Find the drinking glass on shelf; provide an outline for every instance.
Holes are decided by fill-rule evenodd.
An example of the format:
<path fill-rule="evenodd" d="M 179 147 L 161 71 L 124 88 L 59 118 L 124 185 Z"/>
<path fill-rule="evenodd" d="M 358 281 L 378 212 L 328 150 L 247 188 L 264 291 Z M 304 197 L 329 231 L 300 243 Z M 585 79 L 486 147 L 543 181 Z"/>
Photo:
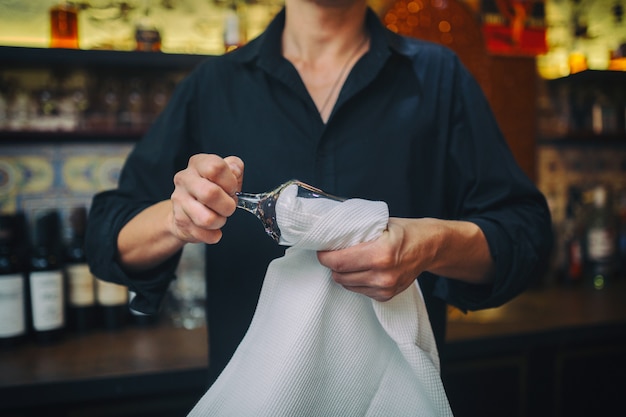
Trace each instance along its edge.
<path fill-rule="evenodd" d="M 7 126 L 9 130 L 19 131 L 28 129 L 30 127 L 31 117 L 35 106 L 32 99 L 26 90 L 21 86 L 17 80 L 15 81 L 13 93 L 9 95 Z"/>
<path fill-rule="evenodd" d="M 179 265 L 176 271 L 176 278 L 171 284 L 169 290 L 169 299 L 167 305 L 167 309 L 168 315 L 174 326 L 189 329 L 197 328 L 203 326 L 206 321 L 205 307 L 206 293 L 204 254 L 204 249 L 205 245 L 201 243 L 185 245 Z"/>
<path fill-rule="evenodd" d="M 89 106 L 89 101 L 87 89 L 83 86 L 78 86 L 71 91 L 71 96 L 75 109 L 77 113 L 77 121 L 76 128 L 80 130 L 84 129 L 86 122 L 85 118 L 85 114 Z"/>

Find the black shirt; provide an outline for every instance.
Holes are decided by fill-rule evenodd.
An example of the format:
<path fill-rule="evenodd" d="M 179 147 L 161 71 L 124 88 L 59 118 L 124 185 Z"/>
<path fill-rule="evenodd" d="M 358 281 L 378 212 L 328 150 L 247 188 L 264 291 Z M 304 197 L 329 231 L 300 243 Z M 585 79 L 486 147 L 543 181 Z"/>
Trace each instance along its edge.
<path fill-rule="evenodd" d="M 449 49 L 422 41 L 399 36 L 385 29 L 371 9 L 366 20 L 371 39 L 371 48 L 354 66 L 325 125 L 294 66 L 281 56 L 280 40 L 285 17 L 282 11 L 263 34 L 244 47 L 223 56 L 207 59 L 179 84 L 166 109 L 129 156 L 121 175 L 118 189 L 95 195 L 90 213 L 86 250 L 93 273 L 100 278 L 125 284 L 138 294 L 132 307 L 148 313 L 156 311 L 174 275 L 178 255 L 153 270 L 133 275 L 125 273 L 116 262 L 116 238 L 121 227 L 142 209 L 171 196 L 174 173 L 185 168 L 190 156 L 197 153 L 239 156 L 245 163 L 243 190 L 250 192 L 267 191 L 289 179 L 297 178 L 339 196 L 386 201 L 392 217 L 429 217 L 473 221 L 483 230 L 496 265 L 496 279 L 493 285 L 473 285 L 424 273 L 419 279 L 439 346 L 444 338 L 446 302 L 462 309 L 478 309 L 501 305 L 526 288 L 541 272 L 551 245 L 550 219 L 545 199 L 517 165 L 478 85 Z M 210 366 L 213 378 L 223 369 L 245 333 L 253 315 L 268 263 L 285 252 L 266 235 L 260 222 L 250 214 L 238 209 L 223 228 L 223 239 L 217 244 L 207 246 L 207 309 L 210 344 Z"/>

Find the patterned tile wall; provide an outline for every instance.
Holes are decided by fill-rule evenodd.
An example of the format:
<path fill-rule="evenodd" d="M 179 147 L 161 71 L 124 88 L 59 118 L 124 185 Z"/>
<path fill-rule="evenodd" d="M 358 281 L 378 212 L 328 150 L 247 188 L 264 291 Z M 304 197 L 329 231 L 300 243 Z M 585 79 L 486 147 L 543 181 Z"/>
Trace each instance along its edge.
<path fill-rule="evenodd" d="M 58 209 L 65 221 L 71 208 L 77 206 L 90 206 L 91 199 L 96 192 L 116 187 L 119 175 L 125 159 L 132 148 L 132 144 L 44 144 L 6 145 L 0 146 L 0 212 L 9 213 L 22 210 L 31 222 L 42 212 L 52 209 Z"/>
<path fill-rule="evenodd" d="M 85 144 L 64 144 L 8 145 L 0 146 L 0 212 L 7 213 L 23 210 L 31 221 L 40 213 L 51 208 L 59 209 L 62 216 L 66 216 L 72 207 L 82 205 L 89 207 L 91 199 L 96 192 L 115 187 L 125 159 L 132 148 L 133 143 L 115 144 L 107 143 Z M 537 152 L 538 186 L 548 199 L 555 224 L 559 224 L 564 216 L 569 185 L 577 185 L 586 188 L 598 183 L 608 184 L 615 192 L 626 189 L 626 148 L 601 148 L 540 146 Z"/>

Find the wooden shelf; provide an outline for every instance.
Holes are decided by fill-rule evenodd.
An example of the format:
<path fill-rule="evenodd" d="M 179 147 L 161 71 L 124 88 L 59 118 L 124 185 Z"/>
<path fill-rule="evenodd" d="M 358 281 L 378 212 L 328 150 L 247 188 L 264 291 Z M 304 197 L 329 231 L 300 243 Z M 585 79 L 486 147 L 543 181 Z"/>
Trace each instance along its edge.
<path fill-rule="evenodd" d="M 166 73 L 174 74 L 173 79 L 178 78 L 178 72 L 187 73 L 202 62 L 215 56 L 207 55 L 171 54 L 156 52 L 56 49 L 0 46 L 0 70 L 45 70 L 56 72 L 71 70 L 83 70 L 97 77 L 112 74 L 123 78 L 133 76 L 155 76 L 161 79 Z M 13 131 L 9 130 L 0 130 L 0 144 L 12 144 L 76 142 L 81 143 L 104 142 L 135 142 L 143 136 L 147 128 L 128 128 L 102 129 L 94 127 L 75 131 L 47 130 Z"/>
<path fill-rule="evenodd" d="M 559 84 L 563 83 L 578 84 L 598 83 L 607 84 L 611 84 L 620 82 L 622 83 L 626 82 L 626 71 L 604 70 L 587 70 L 569 75 L 565 77 L 555 79 L 547 80 L 548 84 Z"/>
<path fill-rule="evenodd" d="M 210 55 L 170 54 L 155 52 L 116 51 L 102 50 L 82 50 L 39 48 L 14 47 L 0 46 L 0 58 L 1 66 L 5 68 L 14 67 L 44 67 L 53 68 L 58 67 L 65 68 L 69 67 L 80 68 L 115 68 L 119 69 L 124 68 L 173 69 L 187 70 L 191 69 L 203 61 L 210 58 Z"/>
<path fill-rule="evenodd" d="M 116 143 L 133 143 L 138 141 L 145 133 L 146 129 L 121 128 L 113 130 L 91 130 L 63 131 L 59 130 L 51 131 L 0 131 L 0 145 L 30 144 L 47 143 L 95 143 L 99 142 Z"/>
<path fill-rule="evenodd" d="M 596 134 L 592 132 L 572 132 L 562 136 L 544 137 L 540 137 L 536 140 L 538 145 L 565 146 L 570 147 L 574 146 L 583 147 L 622 147 L 626 146 L 626 132 L 610 134 Z"/>

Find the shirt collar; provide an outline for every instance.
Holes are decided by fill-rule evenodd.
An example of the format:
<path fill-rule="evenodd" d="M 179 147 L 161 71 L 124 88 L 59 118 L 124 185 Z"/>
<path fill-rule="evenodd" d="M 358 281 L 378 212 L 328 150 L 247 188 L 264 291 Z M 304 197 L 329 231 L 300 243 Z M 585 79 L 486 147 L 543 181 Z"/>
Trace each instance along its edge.
<path fill-rule="evenodd" d="M 284 7 L 274 18 L 263 33 L 244 47 L 232 53 L 232 58 L 245 64 L 257 60 L 259 65 L 266 70 L 271 71 L 275 70 L 278 63 L 282 61 L 281 44 L 281 37 L 285 22 L 285 12 Z M 407 42 L 405 38 L 385 28 L 373 9 L 368 8 L 366 20 L 366 24 L 371 37 L 370 51 L 381 60 L 385 60 L 393 53 L 409 57 L 416 55 L 418 51 L 414 43 Z"/>

